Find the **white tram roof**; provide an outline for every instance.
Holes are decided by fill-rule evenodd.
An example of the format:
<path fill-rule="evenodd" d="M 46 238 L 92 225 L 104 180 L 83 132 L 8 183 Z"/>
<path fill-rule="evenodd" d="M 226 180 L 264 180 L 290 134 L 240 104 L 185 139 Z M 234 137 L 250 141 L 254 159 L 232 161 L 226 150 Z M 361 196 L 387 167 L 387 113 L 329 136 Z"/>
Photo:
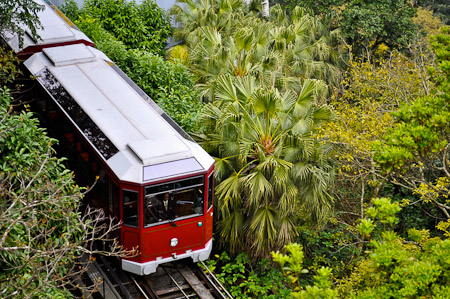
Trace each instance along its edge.
<path fill-rule="evenodd" d="M 18 53 L 31 46 L 38 46 L 62 43 L 69 43 L 82 40 L 86 41 L 89 45 L 94 43 L 81 31 L 66 17 L 53 5 L 49 5 L 50 1 L 38 0 L 32 0 L 37 3 L 44 6 L 44 9 L 38 12 L 37 15 L 41 23 L 41 28 L 36 29 L 37 34 L 42 38 L 38 40 L 32 39 L 31 30 L 24 24 L 19 25 L 24 29 L 23 44 L 21 48 L 19 44 L 18 32 L 10 32 L 6 31 L 1 33 L 5 40 L 15 53 Z"/>
<path fill-rule="evenodd" d="M 191 173 L 203 172 L 211 167 L 214 161 L 198 144 L 184 137 L 188 135 L 177 126 L 171 119 L 100 51 L 82 44 L 78 44 L 45 49 L 29 58 L 24 64 L 54 98 L 67 114 L 77 105 L 94 122 L 86 127 L 75 119 L 74 123 L 104 159 L 107 164 L 120 180 L 138 183 L 144 183 Z M 68 108 L 63 107 L 67 101 L 77 102 Z M 103 134 L 98 134 L 97 127 Z M 71 99 L 65 96 L 70 95 Z"/>

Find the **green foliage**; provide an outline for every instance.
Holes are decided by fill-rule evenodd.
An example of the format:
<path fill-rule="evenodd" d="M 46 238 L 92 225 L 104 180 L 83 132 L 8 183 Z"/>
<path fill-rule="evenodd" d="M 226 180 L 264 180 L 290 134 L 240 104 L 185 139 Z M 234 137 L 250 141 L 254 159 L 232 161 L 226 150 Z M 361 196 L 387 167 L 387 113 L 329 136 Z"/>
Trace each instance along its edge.
<path fill-rule="evenodd" d="M 189 57 L 189 67 L 193 72 L 204 99 L 208 102 L 199 118 L 197 137 L 203 147 L 216 158 L 216 195 L 220 215 L 217 222 L 221 240 L 234 255 L 241 251 L 252 252 L 254 257 L 267 257 L 270 251 L 280 248 L 295 236 L 294 219 L 298 219 L 310 225 L 321 223 L 331 209 L 333 200 L 328 192 L 333 180 L 333 168 L 328 158 L 329 144 L 317 134 L 317 128 L 332 119 L 333 112 L 323 103 L 328 91 L 327 83 L 335 82 L 339 73 L 336 66 L 337 53 L 332 50 L 336 45 L 337 33 L 329 31 L 319 18 L 298 7 L 291 14 L 287 14 L 278 6 L 272 7 L 269 19 L 263 18 L 242 1 L 232 0 L 207 0 L 197 1 L 183 0 L 171 11 L 184 26 L 175 32 L 185 39 Z"/>
<path fill-rule="evenodd" d="M 337 67 L 339 54 L 338 41 L 339 32 L 329 31 L 324 20 L 317 16 L 312 15 L 300 7 L 296 7 L 291 14 L 287 14 L 278 6 L 272 7 L 269 20 L 256 16 L 253 11 L 249 11 L 247 7 L 243 1 L 207 1 L 199 1 L 198 5 L 175 6 L 172 12 L 183 24 L 183 28 L 177 29 L 175 33 L 185 39 L 188 48 L 189 58 L 189 66 L 195 75 L 204 96 L 209 102 L 214 100 L 215 81 L 220 75 L 229 74 L 236 77 L 253 76 L 257 78 L 257 83 L 266 86 L 274 86 L 283 91 L 288 88 L 295 88 L 295 81 L 299 78 L 312 78 L 322 80 L 328 84 L 337 84 L 340 71 Z M 193 1 L 178 1 L 181 3 Z"/>
<path fill-rule="evenodd" d="M 431 9 L 435 14 L 437 16 L 441 18 L 442 22 L 448 25 L 450 25 L 450 3 L 446 0 L 417 0 L 416 3 L 421 6 Z"/>
<path fill-rule="evenodd" d="M 353 49 L 356 53 L 360 53 L 368 46 L 376 49 L 382 42 L 391 48 L 396 48 L 401 49 L 406 47 L 412 40 L 415 35 L 415 26 L 412 19 L 415 15 L 416 11 L 410 2 L 406 0 L 393 1 L 389 0 L 365 1 L 354 0 L 347 4 L 342 12 L 341 27 L 343 35 L 353 47 Z"/>
<path fill-rule="evenodd" d="M 175 29 L 174 36 L 180 40 L 185 39 L 192 33 L 199 30 L 203 27 L 209 27 L 214 28 L 220 32 L 234 30 L 238 25 L 236 18 L 242 15 L 246 6 L 241 0 L 227 0 L 223 1 L 211 0 L 201 0 L 197 1 L 191 0 L 177 0 L 176 4 L 170 9 L 170 14 L 175 16 L 175 20 L 183 27 Z"/>
<path fill-rule="evenodd" d="M 412 103 L 407 105 L 403 105 L 394 115 L 397 119 L 397 124 L 394 129 L 389 132 L 385 139 L 386 143 L 379 141 L 375 143 L 376 154 L 373 158 L 388 171 L 399 169 L 408 161 L 413 161 L 416 155 L 421 156 L 426 156 L 431 153 L 437 153 L 443 151 L 448 141 L 442 138 L 450 133 L 447 120 L 450 118 L 450 110 L 446 108 L 449 100 L 444 97 L 427 96 L 418 99 Z"/>
<path fill-rule="evenodd" d="M 332 289 L 331 274 L 331 268 L 323 267 L 317 270 L 317 274 L 313 276 L 314 285 L 308 285 L 304 288 L 302 287 L 300 277 L 309 272 L 308 270 L 303 268 L 303 248 L 300 244 L 292 243 L 286 246 L 287 253 L 285 254 L 278 252 L 272 252 L 273 260 L 279 264 L 285 276 L 287 277 L 293 291 L 290 295 L 294 298 L 336 298 L 337 294 L 337 291 Z"/>
<path fill-rule="evenodd" d="M 302 246 L 296 243 L 291 243 L 286 245 L 287 255 L 280 253 L 279 251 L 275 252 L 271 252 L 273 260 L 279 264 L 284 275 L 286 275 L 289 281 L 293 284 L 297 283 L 298 278 L 301 274 L 305 274 L 309 272 L 308 270 L 303 268 L 303 263 L 304 257 L 303 250 Z"/>
<path fill-rule="evenodd" d="M 202 107 L 198 93 L 194 88 L 194 84 L 193 79 L 186 68 L 180 62 L 176 61 L 173 63 L 166 61 L 161 57 L 144 50 L 128 49 L 122 42 L 118 40 L 110 33 L 101 27 L 100 23 L 86 13 L 79 16 L 75 22 L 79 28 L 95 42 L 97 48 L 102 51 L 110 58 L 147 94 L 178 124 L 186 131 L 191 131 L 194 127 L 199 112 Z"/>
<path fill-rule="evenodd" d="M 11 97 L 8 90 L 0 90 L 0 206 L 0 233 L 2 237 L 0 241 L 0 287 L 3 291 L 2 297 L 64 297 L 71 296 L 63 286 L 70 266 L 81 242 L 83 226 L 78 213 L 79 202 L 82 196 L 80 188 L 76 186 L 72 178 L 72 173 L 63 167 L 62 160 L 54 157 L 54 152 L 51 146 L 56 142 L 47 136 L 43 129 L 38 127 L 38 122 L 30 112 L 13 113 L 10 105 Z"/>
<path fill-rule="evenodd" d="M 387 198 L 378 198 L 373 200 L 373 207 L 365 211 L 371 217 L 362 219 L 358 228 L 365 239 L 370 238 L 370 241 L 362 241 L 365 250 L 356 263 L 348 265 L 351 272 L 348 277 L 337 277 L 333 282 L 330 268 L 324 267 L 310 269 L 309 273 L 317 273 L 310 278 L 304 266 L 304 255 L 302 246 L 297 244 L 286 245 L 286 253 L 274 252 L 272 254 L 274 260 L 281 266 L 283 273 L 291 284 L 292 293 L 289 295 L 294 298 L 439 298 L 448 298 L 450 278 L 449 272 L 450 264 L 447 257 L 450 252 L 450 241 L 437 238 L 431 238 L 429 231 L 425 230 L 410 229 L 406 239 L 399 237 L 393 230 L 393 224 L 397 222 L 395 215 L 400 209 L 398 203 L 393 203 Z"/>
<path fill-rule="evenodd" d="M 333 270 L 334 275 L 339 276 L 348 271 L 348 266 L 358 254 L 359 250 L 356 245 L 359 239 L 355 236 L 356 232 L 355 228 L 351 226 L 336 223 L 337 218 L 332 218 L 328 224 L 318 229 L 314 229 L 303 226 L 298 228 L 299 235 L 298 242 L 302 244 L 305 256 L 304 261 L 304 267 L 312 273 L 323 266 Z M 301 278 L 301 284 L 306 285 L 312 282 L 311 277 L 306 276 Z"/>
<path fill-rule="evenodd" d="M 436 160 L 444 150 L 448 143 L 450 132 L 450 128 L 448 124 L 448 119 L 450 119 L 450 110 L 448 103 L 450 99 L 447 92 L 450 90 L 450 62 L 449 58 L 450 48 L 450 33 L 448 28 L 442 28 L 442 34 L 432 38 L 432 44 L 436 52 L 437 59 L 439 63 L 440 72 L 434 69 L 429 70 L 436 82 L 437 90 L 434 94 L 418 98 L 411 103 L 401 105 L 397 112 L 393 113 L 396 118 L 396 123 L 388 132 L 384 139 L 376 142 L 374 146 L 375 152 L 374 160 L 387 172 L 394 171 L 403 172 L 407 170 L 416 169 L 421 169 L 424 165 L 436 163 Z M 433 166 L 429 165 L 431 170 Z"/>
<path fill-rule="evenodd" d="M 391 203 L 389 198 L 374 198 L 372 201 L 373 206 L 370 207 L 365 210 L 365 214 L 372 219 L 379 218 L 380 223 L 384 225 L 388 224 L 391 228 L 397 223 L 397 219 L 395 215 L 400 211 L 400 207 L 397 202 Z"/>
<path fill-rule="evenodd" d="M 442 73 L 439 73 L 434 70 L 430 70 L 431 75 L 437 76 L 437 81 L 440 87 L 444 92 L 448 92 L 450 88 L 450 57 L 449 59 L 450 51 L 450 27 L 442 27 L 439 34 L 431 38 L 431 42 L 432 46 L 436 53 L 437 58 L 439 63 L 439 68 Z"/>
<path fill-rule="evenodd" d="M 417 9 L 417 16 L 413 18 L 414 23 L 420 26 L 427 35 L 435 35 L 439 33 L 439 28 L 443 26 L 445 26 L 444 25 L 440 18 L 435 16 L 431 10 L 427 9 L 425 9 L 419 6 Z"/>
<path fill-rule="evenodd" d="M 3 84 L 9 84 L 13 82 L 21 73 L 21 72 L 18 66 L 19 60 L 15 55 L 13 51 L 8 50 L 0 44 L 0 82 Z"/>
<path fill-rule="evenodd" d="M 134 1 L 120 0 L 85 0 L 83 7 L 79 10 L 73 0 L 68 0 L 62 7 L 62 11 L 72 18 L 85 14 L 96 20 L 100 23 L 101 27 L 108 31 L 125 44 L 129 48 L 143 50 L 162 54 L 168 37 L 171 36 L 172 31 L 169 19 L 163 9 L 159 8 L 153 0 L 145 0 L 138 4 Z"/>
<path fill-rule="evenodd" d="M 408 56 L 396 51 L 383 53 L 380 58 L 373 58 L 377 54 L 361 58 L 351 56 L 346 75 L 339 88 L 333 96 L 330 103 L 333 107 L 336 114 L 336 121 L 325 124 L 321 129 L 323 133 L 334 145 L 334 159 L 338 169 L 334 196 L 338 198 L 336 208 L 341 212 L 338 219 L 350 224 L 362 215 L 363 208 L 372 197 L 385 196 L 398 196 L 397 201 L 405 197 L 411 198 L 411 191 L 392 190 L 392 185 L 388 185 L 384 179 L 380 170 L 373 161 L 374 151 L 372 150 L 375 143 L 379 142 L 394 123 L 394 118 L 391 112 L 397 110 L 400 104 L 406 107 L 413 101 L 430 93 L 433 85 L 430 81 L 426 68 L 433 64 L 434 56 L 430 51 L 415 43 L 411 47 L 411 52 Z M 429 218 L 423 212 L 422 219 Z M 414 214 L 419 215 L 420 210 Z M 434 227 L 433 223 L 430 228 Z"/>
<path fill-rule="evenodd" d="M 332 8 L 341 5 L 346 1 L 342 0 L 275 0 L 270 2 L 273 4 L 278 3 L 287 11 L 290 11 L 296 6 L 306 7 L 313 10 L 315 14 L 320 14 L 329 13 Z"/>
<path fill-rule="evenodd" d="M 103 28 L 97 20 L 93 18 L 88 15 L 79 15 L 75 20 L 75 22 L 80 29 L 95 42 L 96 47 L 101 51 L 105 53 L 110 59 L 116 63 L 119 67 L 126 66 L 127 58 L 129 54 L 129 51 L 123 43 L 117 39 L 109 32 Z"/>
<path fill-rule="evenodd" d="M 375 298 L 388 296 L 392 298 L 442 297 L 443 292 L 447 291 L 450 277 L 447 273 L 450 267 L 450 263 L 442 261 L 442 257 L 450 252 L 450 240 L 441 240 L 437 238 L 430 238 L 428 231 L 411 229 L 408 237 L 413 241 L 405 241 L 387 227 L 380 227 L 372 232 L 372 239 L 369 244 L 368 254 L 353 270 L 351 275 L 341 281 L 338 288 L 340 297 L 345 298 Z M 366 215 L 370 215 L 370 220 L 378 223 L 391 225 L 397 221 L 394 215 L 399 209 L 398 204 L 392 203 L 386 197 L 373 200 L 374 207 L 366 211 Z"/>
<path fill-rule="evenodd" d="M 40 28 L 40 23 L 37 14 L 39 11 L 43 10 L 44 6 L 38 4 L 32 0 L 2 0 L 0 3 L 0 32 L 6 31 L 12 33 L 18 33 L 19 37 L 19 45 L 23 46 L 23 36 L 25 32 L 23 25 L 30 29 L 32 37 L 37 40 L 40 38 L 37 33 L 36 29 Z"/>
<path fill-rule="evenodd" d="M 80 8 L 75 0 L 65 0 L 59 7 L 60 11 L 63 12 L 66 17 L 71 20 L 76 20 L 82 13 Z"/>
<path fill-rule="evenodd" d="M 285 285 L 285 279 L 282 273 L 272 266 L 272 263 L 268 260 L 262 260 L 256 265 L 253 264 L 245 253 L 241 253 L 233 260 L 229 257 L 227 253 L 223 252 L 220 256 L 216 255 L 214 259 L 210 259 L 207 263 L 208 267 L 213 271 L 221 282 L 234 298 L 239 299 L 259 298 L 264 299 L 289 298 L 291 291 Z"/>
<path fill-rule="evenodd" d="M 405 50 L 415 37 L 416 29 L 412 18 L 416 15 L 416 9 L 410 1 L 406 0 L 393 1 L 389 0 L 362 1 L 358 0 L 345 1 L 339 0 L 321 0 L 317 1 L 309 0 L 281 0 L 275 2 L 281 2 L 287 10 L 292 10 L 293 6 L 297 5 L 311 9 L 317 14 L 317 13 L 330 15 L 333 19 L 332 23 L 340 29 L 344 37 L 352 47 L 353 52 L 359 55 L 363 54 L 367 48 L 375 50 L 381 45 L 386 45 L 392 49 L 398 49 Z"/>

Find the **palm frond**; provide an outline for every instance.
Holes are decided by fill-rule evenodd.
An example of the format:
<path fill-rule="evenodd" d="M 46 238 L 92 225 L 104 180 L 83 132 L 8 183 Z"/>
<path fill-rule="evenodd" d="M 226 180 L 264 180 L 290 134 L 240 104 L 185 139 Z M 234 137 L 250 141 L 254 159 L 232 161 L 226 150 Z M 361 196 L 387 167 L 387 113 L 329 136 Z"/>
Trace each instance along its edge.
<path fill-rule="evenodd" d="M 233 157 L 227 157 L 223 158 L 215 158 L 215 178 L 216 182 L 219 182 L 226 178 L 233 169 L 232 164 L 229 160 Z"/>
<path fill-rule="evenodd" d="M 257 209 L 254 215 L 250 220 L 249 229 L 250 234 L 253 238 L 252 243 L 252 249 L 256 251 L 256 254 L 263 255 L 268 255 L 268 249 L 271 248 L 277 243 L 278 239 L 277 213 L 273 207 L 267 205 Z"/>
<path fill-rule="evenodd" d="M 245 235 L 243 230 L 244 224 L 244 216 L 242 213 L 243 209 L 235 209 L 229 214 L 222 218 L 219 223 L 219 232 L 220 236 L 219 241 L 222 240 L 221 244 L 222 243 L 228 246 L 231 253 L 235 253 L 242 248 L 242 243 L 243 245 L 245 239 Z"/>
<path fill-rule="evenodd" d="M 231 175 L 216 186 L 215 190 L 219 201 L 224 201 L 220 205 L 224 206 L 228 204 L 228 201 L 233 201 L 237 198 L 241 198 L 243 189 L 243 185 L 241 183 L 240 176 L 238 173 L 234 173 Z M 236 206 L 236 204 L 231 204 L 232 207 Z"/>
<path fill-rule="evenodd" d="M 255 77 L 251 76 L 244 76 L 242 77 L 236 77 L 234 81 L 234 84 L 238 92 L 239 98 L 242 98 L 244 101 L 250 98 L 251 96 L 255 91 L 257 87 L 256 81 Z"/>
<path fill-rule="evenodd" d="M 216 83 L 216 87 L 215 91 L 216 99 L 224 101 L 232 102 L 238 100 L 236 89 L 231 76 L 229 75 L 222 75 L 217 78 Z"/>
<path fill-rule="evenodd" d="M 249 193 L 248 200 L 249 201 L 245 204 L 249 207 L 257 207 L 261 205 L 266 199 L 271 197 L 273 192 L 273 187 L 267 179 L 262 172 L 255 170 L 249 174 L 243 177 L 244 184 Z"/>

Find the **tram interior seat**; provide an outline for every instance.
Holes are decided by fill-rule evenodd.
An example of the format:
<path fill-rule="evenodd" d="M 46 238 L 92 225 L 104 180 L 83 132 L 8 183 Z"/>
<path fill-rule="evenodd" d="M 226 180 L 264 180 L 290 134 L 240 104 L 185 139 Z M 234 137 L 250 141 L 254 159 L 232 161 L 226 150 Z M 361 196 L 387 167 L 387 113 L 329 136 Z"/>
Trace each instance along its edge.
<path fill-rule="evenodd" d="M 194 203 L 191 201 L 179 200 L 178 202 L 177 200 L 176 210 L 176 214 L 180 217 L 190 215 L 193 213 L 193 207 Z"/>

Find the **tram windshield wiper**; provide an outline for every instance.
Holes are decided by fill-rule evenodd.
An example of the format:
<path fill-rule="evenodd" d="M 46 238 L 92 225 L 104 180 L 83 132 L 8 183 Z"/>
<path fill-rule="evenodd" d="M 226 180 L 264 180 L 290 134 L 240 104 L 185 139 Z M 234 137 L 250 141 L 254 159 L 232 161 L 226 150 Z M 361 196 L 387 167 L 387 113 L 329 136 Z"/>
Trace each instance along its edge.
<path fill-rule="evenodd" d="M 169 222 L 170 223 L 172 227 L 177 227 L 177 224 L 172 220 L 174 219 L 170 219 Z"/>

